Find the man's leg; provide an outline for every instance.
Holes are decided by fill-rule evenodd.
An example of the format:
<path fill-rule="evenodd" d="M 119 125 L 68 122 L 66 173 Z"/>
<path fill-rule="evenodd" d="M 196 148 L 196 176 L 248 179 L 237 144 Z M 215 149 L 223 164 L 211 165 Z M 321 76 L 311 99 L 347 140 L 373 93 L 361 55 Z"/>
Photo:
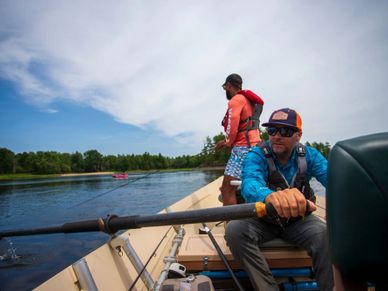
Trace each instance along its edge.
<path fill-rule="evenodd" d="M 235 180 L 241 180 L 241 172 L 243 161 L 250 148 L 237 146 L 232 149 L 230 157 L 225 168 L 224 177 L 222 185 L 220 190 L 223 198 L 223 205 L 228 205 L 237 204 L 236 194 L 237 186 L 230 186 L 230 181 Z"/>
<path fill-rule="evenodd" d="M 326 224 L 317 217 L 313 215 L 309 215 L 304 218 L 290 224 L 282 234 L 281 237 L 288 242 L 294 243 L 304 248 L 313 259 L 313 268 L 316 275 L 318 286 L 321 291 L 332 291 L 334 283 L 333 282 L 333 276 L 331 262 L 329 252 L 329 248 L 326 230 Z"/>
<path fill-rule="evenodd" d="M 259 244 L 272 239 L 277 235 L 276 228 L 272 227 L 261 220 L 257 218 L 250 218 L 252 219 L 236 220 L 230 221 L 226 227 L 225 238 L 232 253 L 235 259 L 240 262 L 244 269 L 248 274 L 252 284 L 255 290 L 263 290 L 267 291 L 278 290 L 277 284 L 271 273 L 267 263 L 262 253 L 259 248 Z"/>

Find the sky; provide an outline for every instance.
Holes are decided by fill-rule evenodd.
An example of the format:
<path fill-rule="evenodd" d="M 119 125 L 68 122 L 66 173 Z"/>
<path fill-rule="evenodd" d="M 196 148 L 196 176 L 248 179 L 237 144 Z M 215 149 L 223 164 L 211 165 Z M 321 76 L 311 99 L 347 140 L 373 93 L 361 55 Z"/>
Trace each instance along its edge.
<path fill-rule="evenodd" d="M 239 73 L 243 79 L 243 87 L 257 93 L 265 102 L 261 121 L 266 121 L 274 110 L 287 107 L 297 110 L 303 119 L 303 142 L 328 142 L 332 145 L 341 140 L 374 133 L 388 131 L 386 117 L 388 106 L 388 1 L 337 0 L 253 1 L 183 1 L 179 0 L 153 1 L 110 1 L 0 0 L 0 146 L 16 152 L 47 150 L 72 153 L 96 149 L 103 154 L 141 154 L 145 152 L 174 156 L 200 153 L 207 135 L 211 137 L 223 131 L 220 123 L 226 110 L 227 100 L 221 86 L 229 73 Z"/>

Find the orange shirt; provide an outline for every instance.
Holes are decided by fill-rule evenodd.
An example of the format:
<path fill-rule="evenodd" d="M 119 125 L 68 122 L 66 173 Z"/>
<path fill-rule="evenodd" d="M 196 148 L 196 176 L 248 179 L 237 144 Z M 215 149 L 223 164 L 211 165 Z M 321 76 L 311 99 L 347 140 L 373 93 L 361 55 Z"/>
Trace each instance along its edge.
<path fill-rule="evenodd" d="M 237 94 L 228 102 L 227 117 L 225 121 L 226 147 L 241 146 L 248 146 L 246 138 L 246 128 L 248 124 L 247 122 L 240 123 L 241 120 L 244 120 L 253 115 L 252 114 L 253 106 L 249 100 L 241 94 Z M 250 142 L 252 147 L 256 144 L 261 141 L 258 128 L 248 132 Z"/>

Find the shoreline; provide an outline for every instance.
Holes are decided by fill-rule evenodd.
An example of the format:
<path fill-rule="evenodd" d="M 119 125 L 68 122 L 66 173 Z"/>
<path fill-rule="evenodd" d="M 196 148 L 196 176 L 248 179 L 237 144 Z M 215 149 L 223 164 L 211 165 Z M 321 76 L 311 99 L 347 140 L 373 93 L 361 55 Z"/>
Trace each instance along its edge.
<path fill-rule="evenodd" d="M 86 176 L 105 175 L 111 175 L 115 173 L 117 173 L 113 171 L 107 171 L 103 172 L 99 172 L 79 173 L 75 173 L 59 174 L 60 177 L 81 176 Z M 159 170 L 162 172 L 178 171 L 195 170 L 203 170 L 207 171 L 212 170 L 223 170 L 226 168 L 221 166 L 220 166 L 217 166 L 213 167 L 206 167 L 192 168 L 184 169 L 186 168 L 178 169 L 167 169 Z M 125 173 L 138 173 L 154 171 L 156 170 L 134 170 L 132 171 L 125 171 Z"/>
<path fill-rule="evenodd" d="M 73 173 L 63 174 L 59 174 L 60 177 L 64 177 L 79 176 L 89 176 L 106 175 L 111 175 L 115 173 L 113 172 L 91 172 L 87 173 Z"/>
<path fill-rule="evenodd" d="M 74 173 L 54 174 L 31 174 L 27 173 L 9 174 L 4 174 L 0 175 L 0 181 L 30 179 L 54 178 L 63 177 L 91 176 L 110 175 L 118 172 L 112 171 L 102 171 L 100 172 Z M 216 167 L 207 167 L 189 168 L 173 169 L 151 170 L 136 170 L 126 171 L 124 172 L 129 174 L 134 173 L 146 173 L 154 171 L 166 172 L 177 171 L 191 171 L 196 170 L 209 171 L 216 170 L 221 171 L 219 170 L 224 170 L 224 167 L 214 166 Z"/>

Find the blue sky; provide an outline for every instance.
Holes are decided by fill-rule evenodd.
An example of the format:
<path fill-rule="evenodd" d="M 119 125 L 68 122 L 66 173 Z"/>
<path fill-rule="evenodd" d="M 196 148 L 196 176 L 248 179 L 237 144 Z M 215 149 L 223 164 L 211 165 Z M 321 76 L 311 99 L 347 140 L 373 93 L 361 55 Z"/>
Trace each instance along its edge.
<path fill-rule="evenodd" d="M 69 152 L 97 149 L 104 154 L 151 153 L 171 156 L 200 153 L 206 136 L 213 136 L 222 130 L 220 123 L 226 108 L 226 99 L 220 85 L 228 74 L 234 72 L 241 74 L 245 88 L 257 92 L 266 102 L 261 120 L 267 120 L 272 111 L 284 107 L 294 108 L 301 114 L 303 121 L 303 141 L 318 141 L 334 143 L 340 140 L 388 130 L 386 116 L 388 84 L 386 80 L 388 71 L 388 5 L 386 1 L 331 0 L 327 1 L 219 1 L 117 1 L 113 3 L 104 1 L 2 0 L 0 4 L 0 147 L 6 147 L 16 152 L 46 150 Z"/>
<path fill-rule="evenodd" d="M 186 149 L 175 146 L 170 149 L 171 139 L 151 129 L 143 129 L 116 121 L 109 115 L 86 106 L 62 102 L 55 104 L 61 110 L 51 113 L 27 104 L 18 93 L 16 87 L 10 81 L 0 80 L 1 93 L 0 106 L 0 141 L 1 147 L 6 147 L 15 152 L 55 150 L 61 152 L 84 152 L 91 149 L 96 149 L 105 154 L 115 154 L 142 153 L 146 151 L 156 153 L 163 151 L 165 155 L 175 156 L 177 151 L 184 154 Z M 153 138 L 158 138 L 157 144 Z"/>

